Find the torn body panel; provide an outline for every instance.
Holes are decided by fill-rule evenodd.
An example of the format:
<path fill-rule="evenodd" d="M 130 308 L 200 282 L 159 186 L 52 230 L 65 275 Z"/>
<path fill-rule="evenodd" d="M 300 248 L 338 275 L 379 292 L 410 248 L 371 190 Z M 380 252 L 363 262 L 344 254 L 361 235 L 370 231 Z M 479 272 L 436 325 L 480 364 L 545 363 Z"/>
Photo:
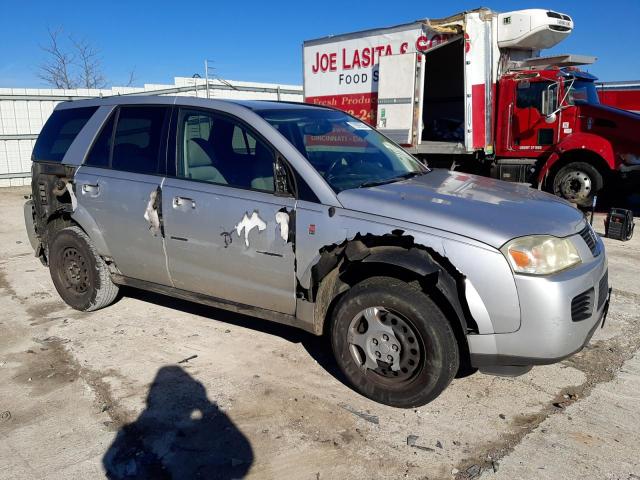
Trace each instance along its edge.
<path fill-rule="evenodd" d="M 150 192 L 149 197 L 144 213 L 143 217 L 147 222 L 149 226 L 149 230 L 154 237 L 162 234 L 161 219 L 161 188 L 157 187 L 156 189 Z"/>
<path fill-rule="evenodd" d="M 290 232 L 295 231 L 290 228 L 290 223 L 291 218 L 294 218 L 295 213 L 294 209 L 288 213 L 285 207 L 276 213 L 275 217 L 275 221 L 278 226 L 280 235 L 282 239 L 286 242 L 291 242 Z"/>
<path fill-rule="evenodd" d="M 77 203 L 74 192 L 72 180 L 76 168 L 54 163 L 34 162 L 32 169 L 32 222 L 36 245 L 34 249 L 37 256 L 41 257 L 42 261 L 46 263 L 46 254 L 47 246 L 50 240 L 50 235 L 54 233 L 51 227 L 52 221 L 59 218 L 68 218 L 77 207 Z"/>
<path fill-rule="evenodd" d="M 327 299 L 348 288 L 349 278 L 345 273 L 350 264 L 359 263 L 376 271 L 377 266 L 390 266 L 431 282 L 438 292 L 447 299 L 466 333 L 488 332 L 501 333 L 516 331 L 520 325 L 520 313 L 517 293 L 512 273 L 503 255 L 488 245 L 450 233 L 405 222 L 381 223 L 380 217 L 342 209 L 335 209 L 335 215 L 329 216 L 328 208 L 299 201 L 297 212 L 297 233 L 298 237 L 297 264 L 298 296 L 305 299 L 298 302 L 316 302 L 313 321 L 323 323 L 328 310 Z M 464 286 L 467 281 L 473 285 L 488 315 L 471 315 Z M 317 226 L 313 235 L 307 233 L 310 224 Z M 491 282 L 487 281 L 487 272 L 491 272 Z M 476 302 L 473 307 L 480 311 Z M 299 312 L 306 311 L 303 305 Z"/>

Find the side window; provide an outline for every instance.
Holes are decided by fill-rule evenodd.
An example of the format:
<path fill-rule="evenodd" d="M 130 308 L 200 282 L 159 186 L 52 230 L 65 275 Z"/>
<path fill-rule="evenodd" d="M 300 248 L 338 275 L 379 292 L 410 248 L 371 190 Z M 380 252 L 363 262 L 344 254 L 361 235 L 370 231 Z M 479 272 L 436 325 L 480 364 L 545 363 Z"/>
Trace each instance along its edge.
<path fill-rule="evenodd" d="M 98 108 L 96 107 L 85 107 L 83 108 L 72 108 L 54 111 L 47 121 L 39 135 L 33 150 L 32 160 L 37 161 L 46 161 L 61 162 L 69 147 L 80 131 L 85 125 Z"/>
<path fill-rule="evenodd" d="M 251 154 L 255 152 L 256 141 L 254 137 L 249 134 L 243 129 L 236 125 L 233 132 L 232 145 L 234 152 L 244 154 Z"/>
<path fill-rule="evenodd" d="M 150 174 L 156 174 L 161 172 L 160 155 L 160 145 L 167 108 L 150 106 L 128 106 L 120 108 L 114 135 L 111 157 L 111 168 L 131 172 Z"/>
<path fill-rule="evenodd" d="M 109 119 L 102 129 L 98 137 L 94 143 L 84 163 L 85 165 L 99 167 L 109 167 L 109 163 L 113 137 L 113 131 L 115 123 L 115 119 L 117 115 L 117 110 L 111 114 Z"/>
<path fill-rule="evenodd" d="M 544 109 L 543 104 L 543 93 L 551 83 L 547 82 L 536 82 L 530 83 L 527 81 L 520 81 L 517 86 L 516 103 L 517 108 L 534 108 L 542 113 Z"/>
<path fill-rule="evenodd" d="M 181 110 L 178 128 L 178 176 L 185 178 L 248 189 L 252 189 L 270 192 L 275 192 L 273 167 L 275 158 L 273 150 L 262 141 L 258 139 L 242 124 L 226 117 L 202 111 Z"/>

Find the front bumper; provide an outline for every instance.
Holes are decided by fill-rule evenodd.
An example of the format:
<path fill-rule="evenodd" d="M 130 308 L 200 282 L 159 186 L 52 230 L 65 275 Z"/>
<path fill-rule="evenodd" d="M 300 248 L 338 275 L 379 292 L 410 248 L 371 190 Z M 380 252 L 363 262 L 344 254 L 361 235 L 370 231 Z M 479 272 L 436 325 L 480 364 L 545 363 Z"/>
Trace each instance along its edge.
<path fill-rule="evenodd" d="M 555 363 L 578 352 L 588 343 L 598 326 L 602 325 L 608 309 L 610 292 L 607 278 L 607 260 L 605 250 L 601 247 L 599 255 L 590 262 L 553 276 L 543 277 L 516 275 L 516 282 L 521 310 L 521 328 L 514 333 L 473 335 L 467 335 L 472 365 L 480 369 L 497 370 L 490 367 L 522 367 Z M 593 304 L 590 316 L 579 321 L 572 320 L 572 300 L 593 288 Z"/>
<path fill-rule="evenodd" d="M 36 253 L 40 250 L 40 241 L 37 235 L 35 227 L 34 214 L 34 203 L 32 199 L 29 199 L 24 205 L 23 210 L 24 214 L 25 226 L 29 242 L 31 246 Z"/>

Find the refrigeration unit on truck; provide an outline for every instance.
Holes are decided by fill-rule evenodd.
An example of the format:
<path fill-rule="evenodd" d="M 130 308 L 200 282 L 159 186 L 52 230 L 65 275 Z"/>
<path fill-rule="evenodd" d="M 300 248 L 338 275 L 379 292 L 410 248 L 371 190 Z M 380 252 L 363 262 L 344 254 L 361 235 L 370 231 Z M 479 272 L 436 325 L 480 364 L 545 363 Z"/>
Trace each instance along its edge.
<path fill-rule="evenodd" d="M 482 8 L 437 20 L 421 20 L 408 24 L 327 37 L 303 42 L 305 102 L 342 109 L 378 128 L 384 134 L 430 164 L 526 183 L 548 190 L 582 206 L 590 205 L 593 197 L 605 184 L 640 169 L 639 115 L 604 106 L 599 103 L 594 77 L 576 67 L 593 63 L 596 58 L 578 55 L 540 56 L 541 51 L 557 45 L 573 31 L 574 23 L 568 15 L 539 8 L 501 13 Z M 341 141 L 337 136 L 326 141 Z"/>

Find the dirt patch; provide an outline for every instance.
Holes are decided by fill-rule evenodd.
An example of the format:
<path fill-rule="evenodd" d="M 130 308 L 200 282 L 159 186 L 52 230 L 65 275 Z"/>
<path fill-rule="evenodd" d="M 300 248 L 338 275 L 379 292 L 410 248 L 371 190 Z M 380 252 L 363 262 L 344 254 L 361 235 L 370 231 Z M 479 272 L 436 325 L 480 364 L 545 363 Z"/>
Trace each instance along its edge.
<path fill-rule="evenodd" d="M 109 385 L 103 378 L 120 376 L 117 372 L 111 370 L 103 372 L 97 372 L 81 366 L 67 347 L 69 340 L 56 337 L 48 337 L 44 339 L 34 339 L 34 346 L 26 351 L 8 356 L 7 361 L 19 363 L 17 373 L 11 378 L 15 382 L 29 387 L 31 395 L 40 396 L 62 387 L 71 382 L 82 380 L 91 388 L 95 396 L 94 404 L 98 413 L 106 412 L 111 420 L 104 424 L 113 431 L 135 418 L 135 414 L 119 406 L 117 401 L 113 396 Z"/>
<path fill-rule="evenodd" d="M 119 373 L 113 370 L 109 370 L 102 373 L 85 368 L 80 369 L 80 376 L 91 388 L 95 396 L 94 403 L 100 412 L 106 412 L 110 418 L 109 422 L 104 423 L 110 430 L 115 431 L 136 418 L 136 413 L 121 406 L 113 395 L 111 388 L 105 378 L 112 377 L 120 377 Z"/>
<path fill-rule="evenodd" d="M 552 415 L 560 413 L 569 405 L 589 396 L 595 385 L 612 381 L 625 362 L 631 358 L 640 348 L 640 333 L 636 319 L 625 324 L 620 335 L 588 345 L 581 352 L 566 360 L 563 363 L 583 372 L 587 379 L 580 385 L 563 389 L 552 401 L 542 407 L 538 413 L 515 417 L 511 424 L 512 431 L 504 435 L 500 441 L 488 443 L 478 447 L 466 458 L 457 465 L 456 480 L 466 480 L 478 477 L 483 469 L 495 470 L 500 459 L 509 454 L 527 435 L 540 426 L 542 422 Z M 637 295 L 616 291 L 616 296 L 628 299 L 636 299 Z"/>
<path fill-rule="evenodd" d="M 16 382 L 30 387 L 32 395 L 38 396 L 46 394 L 78 379 L 79 375 L 78 365 L 74 362 L 64 346 L 67 341 L 56 337 L 52 337 L 36 341 L 33 347 L 24 352 L 10 355 L 7 359 L 12 362 L 16 362 L 21 365 L 12 379 Z"/>
<path fill-rule="evenodd" d="M 9 295 L 13 298 L 13 297 L 17 296 L 16 292 L 12 286 L 7 278 L 6 274 L 4 270 L 0 268 L 0 289 L 4 290 Z"/>
<path fill-rule="evenodd" d="M 55 313 L 67 308 L 67 306 L 60 300 L 37 303 L 28 306 L 26 310 L 32 322 L 41 322 L 47 318 L 50 314 Z"/>

